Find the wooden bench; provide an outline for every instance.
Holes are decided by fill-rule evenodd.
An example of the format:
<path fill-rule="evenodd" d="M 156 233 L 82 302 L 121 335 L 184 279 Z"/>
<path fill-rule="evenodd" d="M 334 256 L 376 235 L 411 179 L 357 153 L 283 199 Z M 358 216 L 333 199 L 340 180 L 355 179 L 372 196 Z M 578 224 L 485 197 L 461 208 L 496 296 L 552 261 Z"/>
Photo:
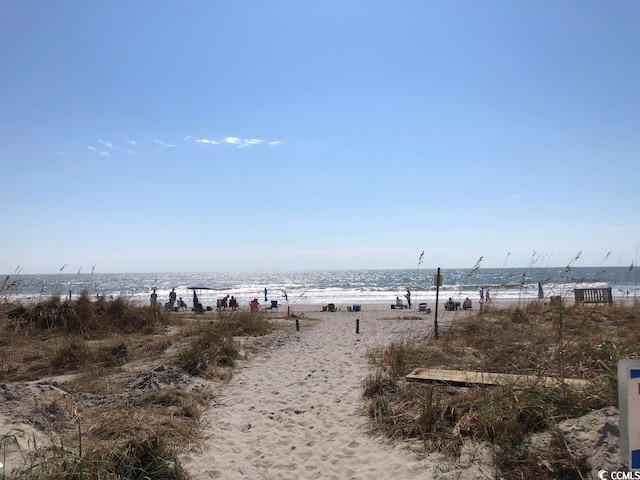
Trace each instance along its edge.
<path fill-rule="evenodd" d="M 596 304 L 600 303 L 605 304 L 613 304 L 612 290 L 611 286 L 607 288 L 596 288 L 574 289 L 575 303 L 591 303 Z"/>

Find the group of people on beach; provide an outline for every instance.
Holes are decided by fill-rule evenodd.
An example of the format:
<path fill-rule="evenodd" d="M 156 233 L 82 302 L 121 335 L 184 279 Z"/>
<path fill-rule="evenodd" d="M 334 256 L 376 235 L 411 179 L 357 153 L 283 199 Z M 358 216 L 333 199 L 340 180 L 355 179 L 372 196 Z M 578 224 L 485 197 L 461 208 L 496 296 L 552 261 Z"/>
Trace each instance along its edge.
<path fill-rule="evenodd" d="M 403 296 L 406 298 L 408 308 L 411 309 L 412 307 L 411 297 L 411 293 L 409 289 L 407 289 L 407 293 Z M 396 298 L 396 307 L 399 308 L 404 308 L 404 306 L 403 302 L 398 295 Z"/>
<path fill-rule="evenodd" d="M 169 301 L 164 304 L 165 310 L 173 311 L 174 309 L 185 310 L 187 309 L 187 304 L 183 300 L 181 296 L 178 300 L 177 295 L 174 289 L 172 289 L 169 295 Z M 150 302 L 152 307 L 157 306 L 157 300 L 158 296 L 154 288 L 150 296 Z"/>
<path fill-rule="evenodd" d="M 182 297 L 177 298 L 177 295 L 174 287 L 169 294 L 169 301 L 164 304 L 165 310 L 169 311 L 188 310 L 187 304 L 183 301 Z M 228 307 L 232 311 L 236 311 L 239 307 L 239 302 L 235 296 L 227 295 L 221 299 L 217 299 L 217 304 L 216 306 L 218 310 L 227 310 Z M 201 314 L 205 309 L 199 300 L 195 289 L 194 288 L 193 297 L 193 310 Z M 158 295 L 155 288 L 153 289 L 150 298 L 150 303 L 152 307 L 158 306 Z M 257 298 L 255 298 L 249 302 L 249 304 L 252 310 L 257 310 L 260 305 Z M 207 306 L 207 310 L 211 309 Z M 265 290 L 265 297 L 266 295 L 266 288 Z"/>
<path fill-rule="evenodd" d="M 168 310 L 173 310 L 176 308 L 180 310 L 187 310 L 187 305 L 180 296 L 178 300 L 175 289 L 172 289 L 169 295 L 169 301 L 163 306 Z M 489 288 L 480 287 L 479 294 L 481 304 L 490 304 L 492 300 Z M 460 308 L 460 302 L 455 302 L 450 298 L 445 304 L 445 308 L 452 307 L 451 310 Z M 233 310 L 238 309 L 238 302 L 236 298 L 232 296 L 227 305 Z M 151 306 L 157 305 L 157 300 L 158 296 L 155 288 L 150 297 Z M 406 299 L 408 308 L 412 308 L 411 293 L 407 288 L 407 292 L 404 296 Z M 471 301 L 467 296 L 461 307 L 466 310 L 471 308 Z M 250 303 L 251 309 L 257 309 L 259 305 L 257 298 L 254 298 Z M 541 283 L 538 283 L 538 298 L 544 298 L 544 295 Z M 404 308 L 403 302 L 398 295 L 396 298 L 396 306 Z M 228 295 L 224 299 L 224 306 L 226 310 Z M 194 305 L 198 304 L 194 289 Z M 220 307 L 220 300 L 218 300 L 218 307 Z M 265 287 L 265 299 L 267 298 Z"/>
<path fill-rule="evenodd" d="M 233 296 L 226 295 L 226 296 L 217 300 L 216 306 L 218 310 L 224 310 L 226 311 L 228 307 L 232 311 L 236 311 L 239 305 L 237 299 Z"/>
<path fill-rule="evenodd" d="M 481 287 L 479 291 L 480 301 L 481 304 L 485 303 L 487 304 L 491 303 L 490 291 L 488 287 L 485 291 L 484 287 Z"/>

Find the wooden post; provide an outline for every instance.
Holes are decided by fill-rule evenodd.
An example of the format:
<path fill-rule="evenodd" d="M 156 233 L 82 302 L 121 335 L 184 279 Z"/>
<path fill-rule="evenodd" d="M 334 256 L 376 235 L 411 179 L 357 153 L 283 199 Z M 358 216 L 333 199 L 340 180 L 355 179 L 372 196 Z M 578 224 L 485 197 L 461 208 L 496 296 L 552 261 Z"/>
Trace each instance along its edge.
<path fill-rule="evenodd" d="M 436 302 L 435 306 L 434 329 L 434 334 L 436 340 L 439 336 L 438 333 L 438 317 L 439 295 L 439 288 L 442 283 L 442 279 L 440 273 L 440 267 L 438 267 L 435 281 L 436 285 Z"/>
<path fill-rule="evenodd" d="M 296 325 L 296 331 L 299 331 L 299 319 L 296 319 L 295 323 Z"/>
<path fill-rule="evenodd" d="M 359 324 L 359 319 L 356 319 L 356 334 L 359 334 L 360 333 Z"/>

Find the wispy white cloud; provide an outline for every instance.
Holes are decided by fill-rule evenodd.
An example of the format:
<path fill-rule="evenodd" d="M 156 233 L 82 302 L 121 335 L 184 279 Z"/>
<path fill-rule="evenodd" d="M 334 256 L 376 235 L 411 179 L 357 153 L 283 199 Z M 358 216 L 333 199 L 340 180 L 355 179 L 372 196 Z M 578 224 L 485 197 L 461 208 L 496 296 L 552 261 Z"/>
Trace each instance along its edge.
<path fill-rule="evenodd" d="M 220 142 L 212 139 L 201 138 L 203 139 L 196 139 L 195 142 L 198 143 L 202 144 L 215 145 L 220 144 Z"/>
<path fill-rule="evenodd" d="M 241 149 L 246 148 L 257 147 L 260 145 L 277 146 L 283 143 L 278 140 L 274 140 L 270 141 L 259 138 L 247 138 L 235 136 L 230 136 L 222 138 L 204 137 L 195 137 L 191 135 L 187 135 L 183 137 L 184 142 L 180 144 L 168 142 L 160 138 L 153 138 L 152 142 L 158 147 L 163 148 L 179 148 L 190 149 L 194 143 L 206 147 L 221 145 L 230 145 Z M 86 148 L 102 156 L 108 156 L 109 149 L 115 150 L 119 150 L 127 154 L 136 155 L 149 146 L 149 137 L 142 137 L 140 141 L 124 136 L 122 140 L 123 144 L 120 149 L 110 141 L 106 139 L 100 139 L 96 141 L 100 146 L 87 145 Z M 67 155 L 62 151 L 58 151 L 58 155 Z"/>
<path fill-rule="evenodd" d="M 229 136 L 219 140 L 211 138 L 199 138 L 195 139 L 191 136 L 186 136 L 184 140 L 189 140 L 193 139 L 194 142 L 203 145 L 219 145 L 223 144 L 235 146 L 239 148 L 251 147 L 263 144 L 267 144 L 271 146 L 276 146 L 281 144 L 281 141 L 270 141 L 268 142 L 262 139 L 256 138 L 243 138 L 235 136 Z"/>
<path fill-rule="evenodd" d="M 111 154 L 107 152 L 106 152 L 103 151 L 99 153 L 99 155 L 107 157 L 111 157 Z"/>
<path fill-rule="evenodd" d="M 71 157 L 71 154 L 63 151 L 57 151 L 58 155 L 66 157 Z"/>
<path fill-rule="evenodd" d="M 245 139 L 238 137 L 225 137 L 222 141 L 227 144 L 234 145 L 241 148 L 259 145 L 265 143 L 265 141 L 261 139 L 253 138 L 245 138 Z"/>
<path fill-rule="evenodd" d="M 155 139 L 155 143 L 160 146 L 162 147 L 169 148 L 176 148 L 178 145 L 167 143 L 164 141 L 160 139 Z"/>

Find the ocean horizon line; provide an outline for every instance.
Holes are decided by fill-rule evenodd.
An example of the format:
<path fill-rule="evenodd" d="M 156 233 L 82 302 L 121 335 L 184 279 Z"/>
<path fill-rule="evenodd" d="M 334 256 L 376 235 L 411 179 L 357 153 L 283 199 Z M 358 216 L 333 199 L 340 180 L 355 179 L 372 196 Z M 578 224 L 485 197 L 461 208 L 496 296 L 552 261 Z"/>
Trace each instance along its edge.
<path fill-rule="evenodd" d="M 53 272 L 43 272 L 25 273 L 21 272 L 1 273 L 1 277 L 14 277 L 30 275 L 90 275 L 94 274 L 117 275 L 141 275 L 200 274 L 274 274 L 324 272 L 369 272 L 378 271 L 382 272 L 389 271 L 431 271 L 436 272 L 438 268 L 445 271 L 454 271 L 503 270 L 533 270 L 537 271 L 546 270 L 564 270 L 568 271 L 579 269 L 598 269 L 605 270 L 610 268 L 634 270 L 636 265 L 632 264 L 628 266 L 619 265 L 613 266 L 559 266 L 493 267 L 489 266 L 459 267 L 409 267 L 387 268 L 339 268 L 309 269 L 233 270 L 208 270 L 144 271 L 79 271 L 61 270 Z"/>

